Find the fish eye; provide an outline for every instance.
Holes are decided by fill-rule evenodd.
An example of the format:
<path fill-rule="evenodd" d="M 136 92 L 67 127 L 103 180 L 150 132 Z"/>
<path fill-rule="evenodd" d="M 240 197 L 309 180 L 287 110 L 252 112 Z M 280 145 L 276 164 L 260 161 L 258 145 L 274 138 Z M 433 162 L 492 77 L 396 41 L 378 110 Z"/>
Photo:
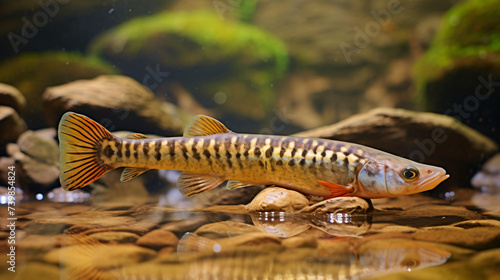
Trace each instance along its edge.
<path fill-rule="evenodd" d="M 419 171 L 414 167 L 412 166 L 408 166 L 401 170 L 401 176 L 407 181 L 412 181 L 418 179 L 419 175 Z"/>
<path fill-rule="evenodd" d="M 420 265 L 420 260 L 416 259 L 409 258 L 407 259 L 403 259 L 405 260 L 401 261 L 400 265 L 406 269 L 411 269 L 416 267 Z"/>

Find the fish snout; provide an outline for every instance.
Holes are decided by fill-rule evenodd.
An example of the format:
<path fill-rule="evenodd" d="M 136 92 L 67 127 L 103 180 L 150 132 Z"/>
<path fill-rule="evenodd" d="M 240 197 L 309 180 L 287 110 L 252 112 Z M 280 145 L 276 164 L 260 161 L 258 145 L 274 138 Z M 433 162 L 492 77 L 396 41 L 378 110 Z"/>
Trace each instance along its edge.
<path fill-rule="evenodd" d="M 445 180 L 451 176 L 447 173 L 445 169 L 438 167 L 433 167 L 431 168 L 424 168 L 423 180 L 422 181 L 418 183 L 418 188 L 422 191 L 430 190 L 434 188 L 438 185 Z"/>

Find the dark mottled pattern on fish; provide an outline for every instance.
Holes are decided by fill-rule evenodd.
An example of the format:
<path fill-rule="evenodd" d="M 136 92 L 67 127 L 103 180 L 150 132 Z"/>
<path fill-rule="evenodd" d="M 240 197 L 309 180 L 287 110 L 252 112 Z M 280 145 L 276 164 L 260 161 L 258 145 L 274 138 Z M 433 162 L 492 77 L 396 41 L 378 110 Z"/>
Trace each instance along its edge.
<path fill-rule="evenodd" d="M 152 168 L 185 170 L 196 167 L 200 172 L 221 173 L 231 176 L 239 176 L 245 173 L 252 173 L 252 180 L 260 178 L 264 181 L 270 181 L 271 176 L 286 179 L 287 174 L 294 173 L 298 176 L 307 176 L 308 173 L 317 176 L 327 170 L 332 174 L 344 178 L 345 183 L 353 182 L 355 166 L 366 161 L 362 159 L 362 153 L 356 153 L 355 149 L 344 145 L 340 145 L 318 139 L 312 139 L 289 137 L 230 134 L 218 134 L 208 136 L 181 138 L 157 139 L 123 139 L 123 144 L 104 146 L 103 155 L 110 159 L 109 164 L 115 161 L 119 164 L 132 161 L 137 165 Z M 111 155 L 117 156 L 111 160 Z M 125 157 L 121 157 L 123 153 Z"/>
<path fill-rule="evenodd" d="M 178 188 L 185 196 L 191 196 L 214 188 L 228 180 L 232 181 L 227 185 L 229 189 L 255 184 L 276 185 L 327 198 L 348 195 L 370 198 L 391 197 L 430 189 L 449 177 L 444 169 L 420 164 L 364 146 L 343 142 L 310 138 L 237 134 L 233 133 L 217 120 L 204 116 L 197 116 L 187 125 L 183 137 L 152 139 L 140 134 L 133 134 L 125 139 L 115 137 L 101 125 L 85 116 L 69 112 L 64 114 L 58 128 L 58 135 L 60 142 L 60 164 L 61 170 L 60 181 L 65 190 L 71 190 L 86 186 L 107 172 L 119 167 L 125 167 L 119 180 L 128 181 L 151 169 L 182 170 L 178 182 Z M 411 179 L 408 174 L 416 174 Z M 400 170 L 411 170 L 405 173 Z"/>

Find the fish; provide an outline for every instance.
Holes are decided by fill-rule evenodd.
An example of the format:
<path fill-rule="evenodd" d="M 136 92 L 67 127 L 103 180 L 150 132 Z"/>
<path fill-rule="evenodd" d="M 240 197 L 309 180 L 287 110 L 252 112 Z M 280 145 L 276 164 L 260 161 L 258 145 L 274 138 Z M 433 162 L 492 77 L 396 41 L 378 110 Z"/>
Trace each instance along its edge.
<path fill-rule="evenodd" d="M 86 116 L 72 112 L 66 112 L 61 118 L 58 128 L 58 133 L 60 152 L 60 184 L 66 190 L 73 190 L 87 186 L 107 172 L 120 167 L 125 167 L 119 180 L 126 182 L 151 169 L 182 170 L 177 182 L 177 186 L 181 193 L 188 197 L 211 190 L 227 180 L 226 188 L 231 190 L 252 185 L 275 185 L 326 199 L 345 196 L 355 196 L 368 199 L 385 198 L 416 193 L 432 189 L 449 177 L 443 168 L 420 163 L 355 143 L 305 137 L 241 134 L 234 133 L 216 119 L 202 115 L 195 116 L 187 125 L 182 137 L 150 138 L 142 134 L 134 133 L 123 139 L 115 136 L 100 124 Z"/>

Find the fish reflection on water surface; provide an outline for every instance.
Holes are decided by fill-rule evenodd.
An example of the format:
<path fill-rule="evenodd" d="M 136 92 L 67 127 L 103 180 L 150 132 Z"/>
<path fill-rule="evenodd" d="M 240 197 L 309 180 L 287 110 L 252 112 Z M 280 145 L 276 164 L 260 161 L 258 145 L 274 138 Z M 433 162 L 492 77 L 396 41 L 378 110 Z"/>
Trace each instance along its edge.
<path fill-rule="evenodd" d="M 367 238 L 322 236 L 321 238 L 313 237 L 314 242 L 304 242 L 297 246 L 290 246 L 287 239 L 263 232 L 233 232 L 232 236 L 213 239 L 188 232 L 181 238 L 177 247 L 177 253 L 156 254 L 133 263 L 117 257 L 115 266 L 112 260 L 108 260 L 106 265 L 101 264 L 100 258 L 101 252 L 113 249 L 86 236 L 70 235 L 64 237 L 72 241 L 59 253 L 63 269 L 63 273 L 67 279 L 164 279 L 189 280 L 220 279 L 225 280 L 254 279 L 358 279 L 363 277 L 384 275 L 391 273 L 416 270 L 445 263 L 451 254 L 434 243 L 397 238 L 388 238 L 373 236 Z"/>
<path fill-rule="evenodd" d="M 375 240 L 364 243 L 360 238 L 349 238 L 336 241 L 328 241 L 320 243 L 318 248 L 285 248 L 271 242 L 263 245 L 242 245 L 235 247 L 225 247 L 230 245 L 227 241 L 208 239 L 188 233 L 181 240 L 179 244 L 179 256 L 182 261 L 178 263 L 163 263 L 159 266 L 151 267 L 154 277 L 149 278 L 140 267 L 124 267 L 116 271 L 116 276 L 127 279 L 261 279 L 357 279 L 368 276 L 377 276 L 395 272 L 410 271 L 445 263 L 451 254 L 432 243 L 400 239 L 385 239 Z"/>
<path fill-rule="evenodd" d="M 274 185 L 296 190 L 306 194 L 327 198 L 343 196 L 353 196 L 371 199 L 400 196 L 430 190 L 449 177 L 443 168 L 422 164 L 368 147 L 351 143 L 322 139 L 282 136 L 239 134 L 233 133 L 217 120 L 201 115 L 197 116 L 187 125 L 183 137 L 176 137 L 151 139 L 141 134 L 133 134 L 125 139 L 115 137 L 105 128 L 88 117 L 68 111 L 61 119 L 58 129 L 60 145 L 60 182 L 65 190 L 72 190 L 86 186 L 107 172 L 120 167 L 125 167 L 121 177 L 121 181 L 128 181 L 151 169 L 182 170 L 177 183 L 180 192 L 189 197 L 210 190 L 227 181 L 227 188 L 232 189 L 253 185 Z"/>

